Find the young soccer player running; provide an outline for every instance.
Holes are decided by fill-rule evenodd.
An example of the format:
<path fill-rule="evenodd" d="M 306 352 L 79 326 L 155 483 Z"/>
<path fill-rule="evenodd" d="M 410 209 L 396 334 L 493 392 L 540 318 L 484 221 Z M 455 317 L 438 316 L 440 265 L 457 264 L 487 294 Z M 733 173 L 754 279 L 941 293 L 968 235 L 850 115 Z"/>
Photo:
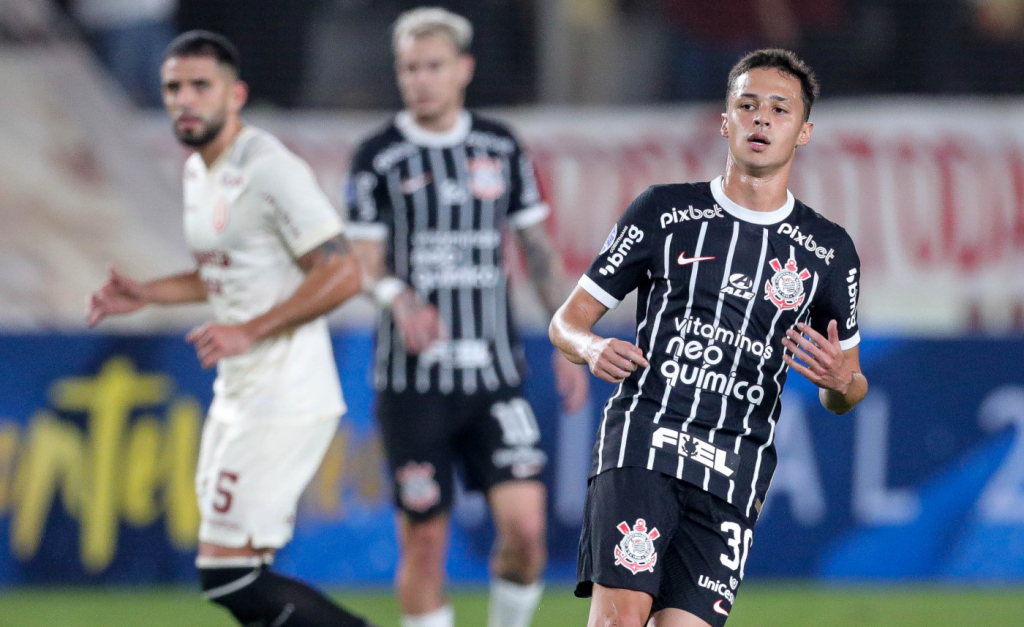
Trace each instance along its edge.
<path fill-rule="evenodd" d="M 865 397 L 868 385 L 859 367 L 857 309 L 859 258 L 847 232 L 794 198 L 786 188 L 794 156 L 812 137 L 808 115 L 819 88 L 810 69 L 790 51 L 771 49 L 749 53 L 730 72 L 721 132 L 730 145 L 724 175 L 710 182 L 652 186 L 633 201 L 613 229 L 602 250 L 550 324 L 550 338 L 571 361 L 588 364 L 595 376 L 620 385 L 605 407 L 595 448 L 579 554 L 577 596 L 592 596 L 589 626 L 643 627 L 650 618 L 656 627 L 723 626 L 733 605 L 753 539 L 753 529 L 776 466 L 774 439 L 782 390 L 790 367 L 818 385 L 821 404 L 835 413 L 847 412 Z M 636 343 L 601 337 L 590 331 L 596 322 L 635 288 L 638 292 Z"/>
<path fill-rule="evenodd" d="M 305 584 L 269 570 L 275 551 L 291 540 L 297 501 L 320 464 L 345 408 L 324 314 L 361 290 L 360 271 L 343 233 L 343 225 L 306 164 L 270 134 L 245 124 L 240 116 L 248 88 L 239 78 L 239 54 L 223 36 L 204 31 L 189 31 L 169 44 L 161 70 L 163 98 L 177 139 L 194 150 L 184 168 L 184 218 L 186 237 L 197 266 L 192 271 L 147 282 L 135 281 L 112 269 L 109 280 L 91 296 L 87 321 L 93 326 L 109 315 L 130 313 L 147 305 L 209 301 L 216 319 L 188 333 L 203 367 L 218 366 L 214 397 L 202 435 L 196 480 L 201 518 L 197 567 L 205 598 L 228 609 L 242 625 L 271 627 L 364 627 L 368 624 Z"/>
<path fill-rule="evenodd" d="M 502 254 L 505 227 L 514 232 L 523 248 L 532 281 L 548 311 L 553 313 L 568 292 L 544 227 L 548 209 L 541 199 L 528 155 L 505 126 L 464 110 L 463 103 L 475 62 L 468 52 L 473 29 L 467 20 L 444 9 L 419 9 L 403 14 L 395 24 L 393 40 L 397 77 L 405 108 L 383 129 L 360 144 L 353 160 L 349 189 L 349 234 L 381 310 L 374 377 L 378 419 L 393 480 L 401 553 L 396 582 L 403 627 L 453 627 L 453 613 L 443 594 L 454 468 L 461 467 L 468 488 L 486 493 L 498 535 L 491 565 L 490 627 L 527 627 L 540 598 L 545 557 L 545 489 L 539 478 L 546 462 L 534 413 L 521 394 L 522 352 L 508 304 L 508 278 Z M 555 376 L 571 411 L 586 399 L 589 374 L 556 353 Z"/>

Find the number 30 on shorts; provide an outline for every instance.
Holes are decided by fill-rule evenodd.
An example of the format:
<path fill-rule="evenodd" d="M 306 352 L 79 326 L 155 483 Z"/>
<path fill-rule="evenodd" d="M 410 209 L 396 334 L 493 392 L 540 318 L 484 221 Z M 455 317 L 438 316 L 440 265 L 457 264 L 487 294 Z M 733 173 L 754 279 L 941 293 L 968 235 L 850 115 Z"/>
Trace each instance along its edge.
<path fill-rule="evenodd" d="M 734 571 L 739 569 L 739 579 L 743 580 L 745 566 L 750 548 L 752 545 L 753 531 L 749 529 L 743 530 L 739 524 L 727 521 L 722 523 L 721 529 L 726 535 L 727 543 L 732 549 L 732 555 L 720 554 L 720 560 L 723 565 Z"/>

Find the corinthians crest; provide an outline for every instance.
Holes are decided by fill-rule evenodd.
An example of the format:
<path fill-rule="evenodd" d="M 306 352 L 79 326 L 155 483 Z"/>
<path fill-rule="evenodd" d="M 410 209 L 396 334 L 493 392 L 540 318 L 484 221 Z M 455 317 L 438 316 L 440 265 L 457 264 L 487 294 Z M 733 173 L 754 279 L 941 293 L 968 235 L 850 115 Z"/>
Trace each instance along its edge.
<path fill-rule="evenodd" d="M 632 528 L 624 521 L 617 525 L 617 529 L 625 536 L 615 548 L 615 565 L 620 565 L 629 570 L 634 574 L 644 571 L 652 572 L 657 560 L 657 553 L 652 542 L 661 536 L 656 528 L 648 531 L 645 519 L 639 518 Z"/>
<path fill-rule="evenodd" d="M 773 259 L 768 263 L 776 273 L 766 282 L 764 298 L 773 302 L 782 311 L 798 308 L 805 299 L 803 281 L 812 276 L 807 269 L 799 270 L 795 259 L 790 258 L 784 267 L 777 259 Z"/>

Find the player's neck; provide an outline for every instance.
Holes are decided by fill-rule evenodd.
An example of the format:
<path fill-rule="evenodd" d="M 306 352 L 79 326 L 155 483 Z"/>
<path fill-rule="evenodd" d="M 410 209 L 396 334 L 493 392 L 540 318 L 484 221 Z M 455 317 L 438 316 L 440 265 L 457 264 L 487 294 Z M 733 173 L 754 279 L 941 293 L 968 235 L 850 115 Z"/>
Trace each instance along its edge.
<path fill-rule="evenodd" d="M 774 211 L 785 205 L 788 199 L 787 190 L 791 162 L 773 172 L 750 172 L 736 163 L 730 154 L 723 177 L 723 190 L 728 198 L 740 206 L 753 211 L 769 212 Z"/>
<path fill-rule="evenodd" d="M 463 110 L 462 106 L 459 106 L 435 116 L 417 116 L 415 112 L 410 111 L 413 120 L 416 125 L 423 130 L 433 133 L 444 134 L 454 129 Z"/>
<path fill-rule="evenodd" d="M 200 154 L 208 170 L 233 143 L 244 127 L 244 125 L 239 118 L 233 117 L 228 120 L 219 134 L 209 143 L 195 150 Z"/>

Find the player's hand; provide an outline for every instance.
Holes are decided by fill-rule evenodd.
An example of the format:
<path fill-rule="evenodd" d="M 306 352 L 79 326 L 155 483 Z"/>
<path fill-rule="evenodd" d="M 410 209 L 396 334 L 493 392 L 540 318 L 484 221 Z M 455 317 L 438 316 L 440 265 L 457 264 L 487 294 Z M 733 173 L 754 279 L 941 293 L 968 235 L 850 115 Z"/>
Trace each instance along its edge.
<path fill-rule="evenodd" d="M 832 319 L 828 326 L 828 339 L 823 336 L 808 325 L 803 323 L 797 325 L 798 331 L 788 330 L 787 335 L 781 342 L 794 356 L 784 352 L 783 358 L 790 367 L 804 376 L 820 388 L 832 390 L 845 396 L 854 378 L 854 374 L 847 361 L 838 336 L 838 322 Z"/>
<path fill-rule="evenodd" d="M 585 404 L 589 394 L 589 377 L 586 370 L 581 365 L 575 364 L 566 359 L 559 350 L 555 349 L 552 356 L 552 363 L 557 391 L 562 397 L 564 410 L 568 413 L 573 413 L 581 409 Z"/>
<path fill-rule="evenodd" d="M 143 284 L 121 274 L 111 265 L 109 269 L 109 276 L 106 282 L 97 290 L 90 295 L 87 305 L 87 322 L 90 327 L 94 326 L 107 316 L 131 313 L 148 304 L 149 298 L 146 288 Z"/>
<path fill-rule="evenodd" d="M 628 342 L 614 338 L 600 338 L 590 345 L 584 356 L 590 367 L 590 371 L 596 376 L 611 383 L 619 383 L 632 374 L 639 366 L 646 367 L 650 365 L 639 348 Z"/>
<path fill-rule="evenodd" d="M 243 353 L 250 348 L 254 340 L 243 326 L 206 323 L 194 329 L 186 336 L 186 340 L 194 345 L 199 359 L 204 369 L 213 367 L 221 359 L 238 355 Z"/>
<path fill-rule="evenodd" d="M 439 317 L 437 310 L 433 305 L 420 301 L 413 290 L 406 290 L 397 296 L 392 304 L 392 312 L 394 316 L 395 323 L 401 334 L 407 354 L 415 355 L 427 350 L 436 340 L 447 338 L 447 333 Z"/>

